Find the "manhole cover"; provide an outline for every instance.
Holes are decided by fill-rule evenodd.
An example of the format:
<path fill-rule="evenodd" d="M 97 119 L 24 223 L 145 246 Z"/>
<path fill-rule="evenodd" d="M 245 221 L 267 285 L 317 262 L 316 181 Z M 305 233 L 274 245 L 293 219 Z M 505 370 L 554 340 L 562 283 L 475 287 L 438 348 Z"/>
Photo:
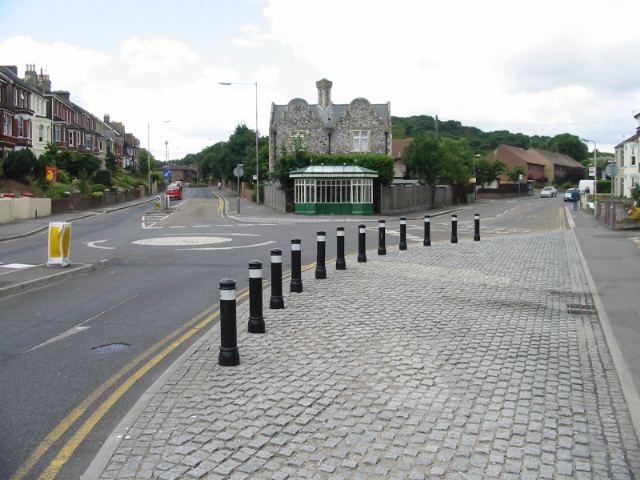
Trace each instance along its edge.
<path fill-rule="evenodd" d="M 567 313 L 573 314 L 594 315 L 596 314 L 596 310 L 594 305 L 584 304 L 567 304 Z"/>
<path fill-rule="evenodd" d="M 106 353 L 123 350 L 129 347 L 131 345 L 124 343 L 112 343 L 114 344 L 110 344 L 92 348 L 92 350 L 101 353 Z"/>

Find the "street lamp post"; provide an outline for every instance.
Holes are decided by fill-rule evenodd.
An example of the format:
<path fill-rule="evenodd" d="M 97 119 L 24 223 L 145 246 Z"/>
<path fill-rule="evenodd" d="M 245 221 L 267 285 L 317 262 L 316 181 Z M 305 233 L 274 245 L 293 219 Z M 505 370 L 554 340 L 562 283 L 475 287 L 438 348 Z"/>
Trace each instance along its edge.
<path fill-rule="evenodd" d="M 594 202 L 594 204 L 596 200 L 597 188 L 597 165 L 596 160 L 597 146 L 595 141 L 586 139 L 581 139 L 581 141 L 586 142 L 590 142 L 594 144 L 593 163 L 595 175 L 594 178 Z"/>
<path fill-rule="evenodd" d="M 220 85 L 228 86 L 233 85 L 255 85 L 255 121 L 256 125 L 255 132 L 255 140 L 256 162 L 256 203 L 260 205 L 259 178 L 259 156 L 258 145 L 259 141 L 258 120 L 258 83 L 257 81 L 253 83 L 233 82 L 219 82 Z"/>
<path fill-rule="evenodd" d="M 150 144 L 150 125 L 151 121 L 148 121 L 148 147 L 147 151 L 148 161 L 148 176 L 149 194 L 151 194 L 151 181 L 150 160 L 151 155 Z M 164 121 L 160 121 L 156 123 L 168 123 L 172 121 L 170 120 L 166 120 Z"/>
<path fill-rule="evenodd" d="M 474 196 L 474 200 L 478 199 L 477 198 L 477 188 L 476 167 L 476 158 L 478 158 L 482 155 L 479 154 L 475 154 L 473 160 L 473 180 Z"/>

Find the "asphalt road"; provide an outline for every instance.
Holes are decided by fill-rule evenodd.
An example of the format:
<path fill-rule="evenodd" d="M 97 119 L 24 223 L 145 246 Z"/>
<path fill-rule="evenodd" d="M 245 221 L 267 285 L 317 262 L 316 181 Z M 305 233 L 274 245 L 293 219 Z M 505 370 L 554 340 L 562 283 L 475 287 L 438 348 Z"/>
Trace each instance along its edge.
<path fill-rule="evenodd" d="M 78 479 L 113 428 L 154 380 L 204 331 L 217 322 L 218 282 L 225 277 L 237 280 L 239 295 L 248 285 L 247 263 L 252 260 L 263 261 L 265 282 L 269 279 L 270 249 L 283 249 L 283 271 L 290 268 L 290 239 L 301 237 L 303 266 L 316 262 L 316 235 L 319 230 L 327 232 L 327 259 L 335 258 L 336 223 L 238 223 L 226 217 L 215 192 L 185 188 L 185 198 L 172 215 L 156 214 L 149 204 L 73 223 L 71 254 L 75 263 L 95 263 L 104 260 L 105 267 L 52 285 L 0 300 L 2 336 L 0 340 L 0 432 L 0 478 L 22 479 L 39 478 Z M 508 235 L 565 228 L 561 199 L 535 199 L 484 206 L 459 212 L 459 237 L 473 237 L 473 212 L 481 213 L 483 235 Z M 0 245 L 0 262 L 44 263 L 47 238 L 45 234 Z M 432 241 L 449 241 L 450 218 L 438 217 L 432 224 Z M 413 216 L 407 226 L 408 243 L 418 243 L 423 239 L 424 222 Z M 357 252 L 357 224 L 345 224 L 347 254 Z M 396 218 L 387 220 L 387 247 L 397 249 L 399 228 Z M 369 231 L 367 249 L 377 247 L 377 218 L 362 219 Z"/>

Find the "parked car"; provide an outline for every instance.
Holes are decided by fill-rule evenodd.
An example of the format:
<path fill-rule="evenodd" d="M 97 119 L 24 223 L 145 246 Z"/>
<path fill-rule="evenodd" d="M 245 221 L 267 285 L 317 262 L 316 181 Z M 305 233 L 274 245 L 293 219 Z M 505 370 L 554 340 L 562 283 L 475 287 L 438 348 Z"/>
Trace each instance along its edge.
<path fill-rule="evenodd" d="M 556 197 L 557 193 L 557 189 L 551 186 L 547 186 L 542 189 L 540 193 L 540 197 Z"/>
<path fill-rule="evenodd" d="M 564 202 L 569 202 L 573 201 L 572 198 L 572 193 L 577 190 L 579 190 L 576 188 L 568 188 L 564 195 Z"/>
<path fill-rule="evenodd" d="M 172 199 L 176 198 L 174 199 L 182 200 L 182 191 L 179 187 L 175 186 L 169 186 L 166 191 L 167 196 Z"/>

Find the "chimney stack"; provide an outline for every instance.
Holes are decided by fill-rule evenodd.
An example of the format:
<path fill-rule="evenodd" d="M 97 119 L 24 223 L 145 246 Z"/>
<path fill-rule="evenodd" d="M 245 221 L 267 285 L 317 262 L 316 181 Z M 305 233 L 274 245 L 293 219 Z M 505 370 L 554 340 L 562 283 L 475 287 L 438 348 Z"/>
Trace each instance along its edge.
<path fill-rule="evenodd" d="M 315 82 L 318 89 L 318 105 L 323 109 L 325 109 L 332 104 L 331 98 L 331 94 L 332 82 L 326 79 Z"/>

